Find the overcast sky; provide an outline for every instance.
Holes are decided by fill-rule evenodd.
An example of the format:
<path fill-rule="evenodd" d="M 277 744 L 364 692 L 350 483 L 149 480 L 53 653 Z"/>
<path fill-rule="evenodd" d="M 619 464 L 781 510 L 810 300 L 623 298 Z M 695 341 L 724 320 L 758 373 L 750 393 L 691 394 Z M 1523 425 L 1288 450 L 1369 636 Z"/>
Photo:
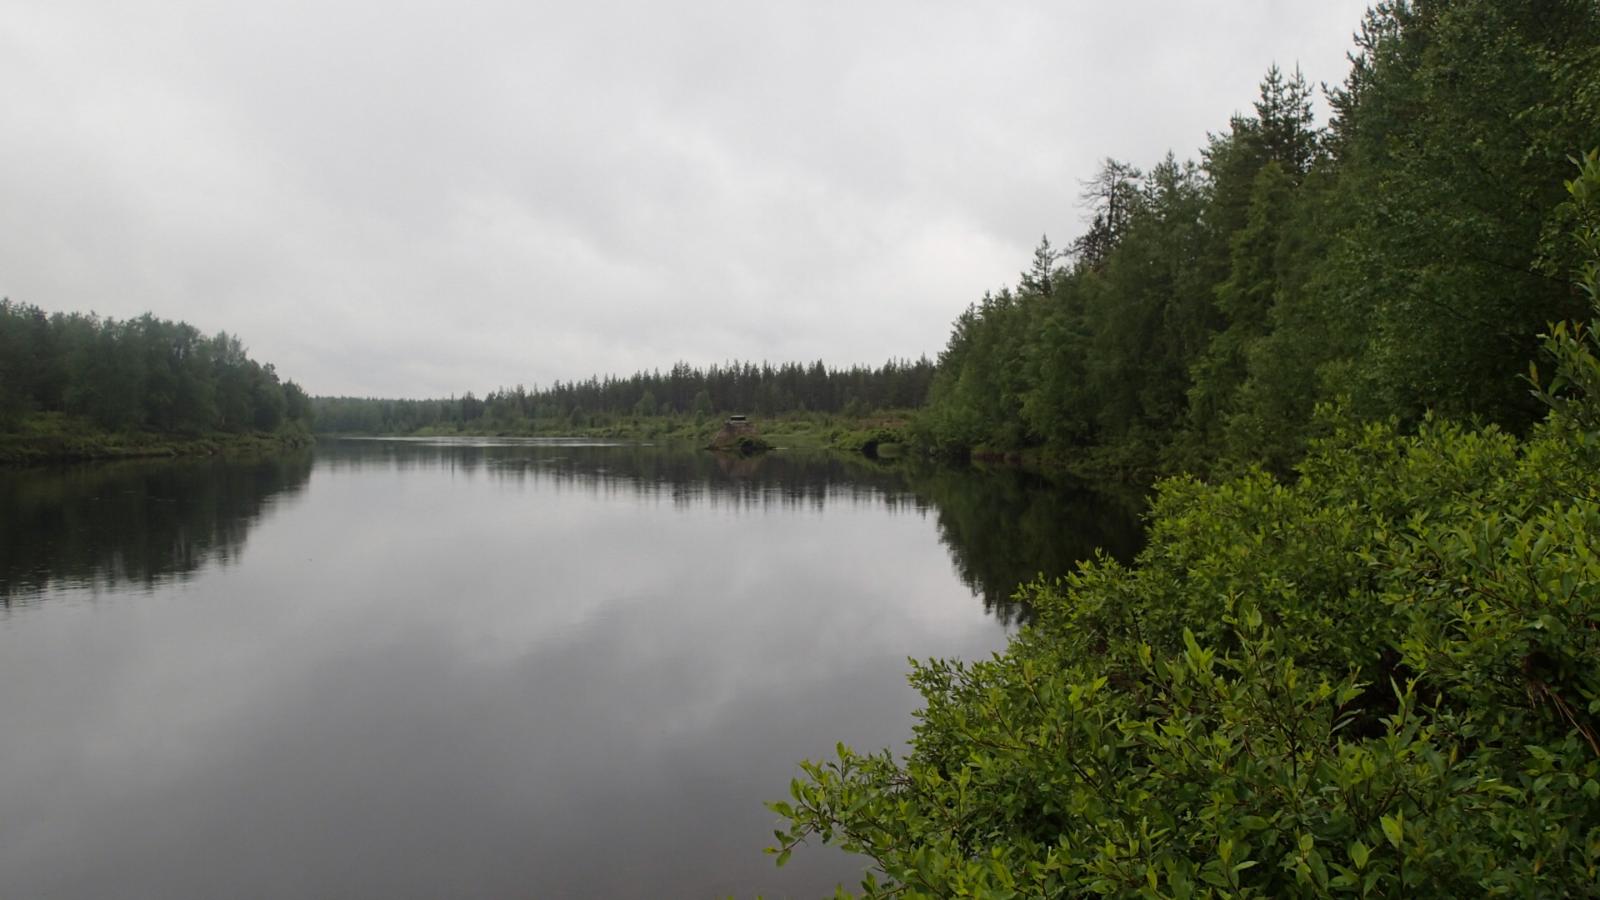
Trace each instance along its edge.
<path fill-rule="evenodd" d="M 121 319 L 146 312 L 240 334 L 253 355 L 317 393 L 427 396 L 734 358 L 867 363 L 939 352 L 953 317 L 984 292 L 1015 281 L 1043 232 L 1062 245 L 1083 229 L 1078 186 L 1108 154 L 1146 167 L 1170 149 L 1187 158 L 1250 102 L 1268 65 L 1301 66 L 1311 81 L 1341 81 L 1362 0 L 955 2 L 604 2 L 304 0 L 241 3 L 213 0 L 0 0 L 0 295 L 53 310 L 92 310 Z"/>

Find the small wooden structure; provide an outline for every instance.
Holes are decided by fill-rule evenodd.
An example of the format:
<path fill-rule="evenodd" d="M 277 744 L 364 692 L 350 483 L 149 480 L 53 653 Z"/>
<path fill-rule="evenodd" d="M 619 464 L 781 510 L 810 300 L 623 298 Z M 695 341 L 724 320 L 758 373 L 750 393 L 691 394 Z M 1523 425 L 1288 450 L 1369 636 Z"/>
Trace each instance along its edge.
<path fill-rule="evenodd" d="M 728 417 L 721 429 L 713 436 L 708 449 L 749 454 L 767 449 L 767 443 L 760 438 L 756 427 L 749 421 L 747 415 L 735 414 Z"/>

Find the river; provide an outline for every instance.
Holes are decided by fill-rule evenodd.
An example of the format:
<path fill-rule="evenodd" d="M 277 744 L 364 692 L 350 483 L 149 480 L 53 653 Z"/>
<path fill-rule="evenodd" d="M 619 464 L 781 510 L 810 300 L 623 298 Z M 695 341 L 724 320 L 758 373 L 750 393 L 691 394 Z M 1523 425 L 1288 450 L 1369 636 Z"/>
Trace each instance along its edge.
<path fill-rule="evenodd" d="M 1009 599 L 1013 586 L 1036 573 L 1061 574 L 1099 545 L 1125 558 L 1139 541 L 1130 506 L 1014 472 L 972 472 L 783 453 L 746 461 L 632 444 L 493 440 L 324 441 L 314 452 L 266 459 L 136 462 L 0 472 L 0 897 L 817 897 L 859 880 L 864 861 L 827 849 L 802 850 L 780 871 L 762 853 L 776 820 L 761 802 L 784 797 L 798 759 L 830 755 L 836 740 L 864 749 L 905 746 L 919 698 L 906 683 L 907 657 L 983 657 L 1002 648 L 1027 611 Z"/>

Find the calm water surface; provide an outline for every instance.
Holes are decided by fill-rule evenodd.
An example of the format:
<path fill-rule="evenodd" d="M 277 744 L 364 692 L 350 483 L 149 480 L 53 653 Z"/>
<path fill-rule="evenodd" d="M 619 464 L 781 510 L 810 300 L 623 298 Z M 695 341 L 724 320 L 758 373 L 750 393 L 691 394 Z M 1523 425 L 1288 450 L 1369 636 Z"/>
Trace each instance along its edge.
<path fill-rule="evenodd" d="M 321 445 L 314 454 L 257 461 L 116 464 L 0 473 L 0 897 L 814 897 L 859 880 L 862 861 L 827 849 L 799 853 L 780 871 L 761 853 L 775 821 L 761 801 L 782 797 L 801 757 L 829 755 L 836 739 L 864 748 L 903 747 L 918 698 L 905 682 L 906 657 L 981 657 L 1000 649 L 1024 611 L 1009 600 L 1012 587 L 1042 569 L 1057 574 L 1101 544 L 1125 556 L 1138 535 L 1128 508 L 1014 474 L 878 468 L 849 460 L 780 456 L 737 462 L 646 447 L 549 442 L 348 441 Z"/>

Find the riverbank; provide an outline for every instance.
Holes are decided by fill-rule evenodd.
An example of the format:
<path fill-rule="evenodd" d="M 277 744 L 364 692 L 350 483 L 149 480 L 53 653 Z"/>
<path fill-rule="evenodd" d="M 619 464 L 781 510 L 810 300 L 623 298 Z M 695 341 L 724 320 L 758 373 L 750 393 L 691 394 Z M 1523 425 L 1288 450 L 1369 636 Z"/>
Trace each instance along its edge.
<path fill-rule="evenodd" d="M 285 429 L 274 432 L 212 433 L 195 435 L 169 434 L 139 430 L 105 430 L 85 419 L 54 413 L 28 415 L 8 430 L 0 432 L 0 465 L 29 465 L 49 463 L 120 459 L 199 456 L 272 452 L 309 447 L 314 441 L 312 435 L 302 429 Z"/>
<path fill-rule="evenodd" d="M 520 421 L 506 424 L 486 423 L 480 427 L 426 427 L 399 437 L 570 437 L 646 441 L 706 447 L 724 423 L 725 418 L 676 415 L 620 418 L 601 426 L 576 426 L 561 422 Z M 754 416 L 750 419 L 757 435 L 777 450 L 834 450 L 878 455 L 880 449 L 903 443 L 909 413 L 890 413 L 858 417 L 810 413 L 792 413 L 770 417 Z"/>

